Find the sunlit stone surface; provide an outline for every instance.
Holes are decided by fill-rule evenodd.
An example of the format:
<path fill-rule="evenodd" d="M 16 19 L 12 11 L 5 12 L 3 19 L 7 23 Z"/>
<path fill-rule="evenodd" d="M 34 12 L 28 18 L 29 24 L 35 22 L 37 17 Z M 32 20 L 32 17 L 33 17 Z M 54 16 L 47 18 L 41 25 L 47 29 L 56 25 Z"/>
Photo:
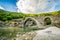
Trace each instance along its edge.
<path fill-rule="evenodd" d="M 44 30 L 40 30 L 36 32 L 38 34 L 32 39 L 35 40 L 60 40 L 60 28 L 54 27 L 50 27 Z"/>

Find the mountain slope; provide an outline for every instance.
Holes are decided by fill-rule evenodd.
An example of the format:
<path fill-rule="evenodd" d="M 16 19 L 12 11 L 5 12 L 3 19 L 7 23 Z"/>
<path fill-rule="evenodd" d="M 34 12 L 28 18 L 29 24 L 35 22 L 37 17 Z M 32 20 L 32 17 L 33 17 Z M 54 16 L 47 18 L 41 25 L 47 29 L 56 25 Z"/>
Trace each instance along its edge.
<path fill-rule="evenodd" d="M 0 9 L 0 20 L 4 21 L 13 19 L 22 18 L 28 17 L 32 17 L 45 16 L 56 15 L 60 15 L 60 11 L 50 12 L 46 13 L 34 14 L 26 14 L 14 12 L 11 12 L 3 10 Z"/>
<path fill-rule="evenodd" d="M 3 21 L 14 19 L 19 18 L 23 18 L 24 14 L 15 12 L 11 12 L 5 11 L 0 9 L 0 20 L 4 20 Z"/>

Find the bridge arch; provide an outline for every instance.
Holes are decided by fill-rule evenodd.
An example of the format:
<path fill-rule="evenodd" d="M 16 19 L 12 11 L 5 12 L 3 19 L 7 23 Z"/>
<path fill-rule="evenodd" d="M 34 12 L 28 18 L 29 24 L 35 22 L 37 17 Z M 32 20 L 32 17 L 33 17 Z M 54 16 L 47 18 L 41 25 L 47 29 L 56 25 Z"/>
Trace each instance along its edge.
<path fill-rule="evenodd" d="M 39 26 L 39 22 L 34 18 L 30 17 L 27 17 L 24 22 L 24 27 L 30 27 L 35 26 Z"/>
<path fill-rule="evenodd" d="M 50 16 L 51 17 L 47 16 L 45 17 L 44 17 L 43 21 L 45 26 L 46 25 L 51 25 L 53 22 L 53 18 Z"/>
<path fill-rule="evenodd" d="M 51 23 L 51 19 L 48 17 L 44 19 L 44 24 L 46 25 L 50 25 Z"/>

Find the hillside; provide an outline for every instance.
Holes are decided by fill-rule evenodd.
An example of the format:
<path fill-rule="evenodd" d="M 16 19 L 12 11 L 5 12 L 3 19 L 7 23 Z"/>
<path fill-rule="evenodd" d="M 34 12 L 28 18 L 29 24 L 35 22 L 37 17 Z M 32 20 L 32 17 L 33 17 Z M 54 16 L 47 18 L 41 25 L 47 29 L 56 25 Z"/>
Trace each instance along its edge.
<path fill-rule="evenodd" d="M 13 12 L 5 11 L 0 9 L 0 20 L 4 20 L 3 21 L 14 19 L 19 18 L 23 18 L 24 16 L 25 15 L 21 13 Z"/>
<path fill-rule="evenodd" d="M 49 15 L 47 16 L 52 15 L 59 15 L 60 13 L 60 11 L 50 12 L 46 13 L 34 14 L 26 14 L 14 12 L 11 12 L 3 10 L 0 9 L 0 20 L 4 21 L 14 19 L 20 18 L 31 17 L 36 17 L 41 16 L 45 16 Z"/>

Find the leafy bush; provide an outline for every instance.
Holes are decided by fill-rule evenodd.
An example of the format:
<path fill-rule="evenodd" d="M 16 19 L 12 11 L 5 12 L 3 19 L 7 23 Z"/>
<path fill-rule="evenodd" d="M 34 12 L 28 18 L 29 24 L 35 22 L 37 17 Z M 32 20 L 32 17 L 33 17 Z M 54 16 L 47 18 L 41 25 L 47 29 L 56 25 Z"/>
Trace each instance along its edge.
<path fill-rule="evenodd" d="M 60 11 L 52 12 L 45 13 L 37 14 L 26 14 L 14 12 L 5 11 L 0 9 L 0 20 L 7 21 L 8 20 L 20 18 L 30 17 L 34 17 L 45 16 L 55 15 L 59 15 L 60 13 Z"/>
<path fill-rule="evenodd" d="M 22 18 L 25 16 L 23 13 L 11 12 L 6 11 L 2 10 L 0 10 L 0 20 L 3 20 L 4 21 L 13 19 Z"/>

